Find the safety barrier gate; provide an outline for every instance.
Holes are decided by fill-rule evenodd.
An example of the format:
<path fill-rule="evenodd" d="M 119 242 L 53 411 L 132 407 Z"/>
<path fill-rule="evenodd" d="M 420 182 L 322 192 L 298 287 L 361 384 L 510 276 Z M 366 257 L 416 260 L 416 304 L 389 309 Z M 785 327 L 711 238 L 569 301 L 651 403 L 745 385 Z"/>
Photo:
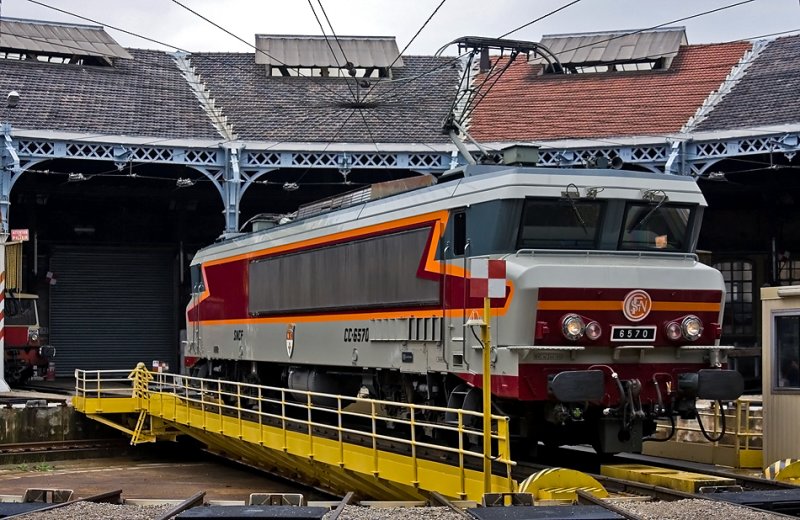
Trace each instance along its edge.
<path fill-rule="evenodd" d="M 432 490 L 452 499 L 480 500 L 484 492 L 482 434 L 471 425 L 481 425 L 482 414 L 478 412 L 301 391 L 242 383 L 149 372 L 141 362 L 134 371 L 107 370 L 93 371 L 76 370 L 75 409 L 93 419 L 129 434 L 132 444 L 174 439 L 181 434 L 193 437 L 208 446 L 209 450 L 336 493 L 356 491 L 363 497 L 385 500 L 421 500 Z M 492 415 L 492 492 L 515 492 L 519 484 L 510 476 L 514 463 L 510 458 L 508 417 Z M 432 438 L 451 438 L 450 445 L 438 444 Z M 428 417 L 446 416 L 445 423 L 433 423 Z"/>

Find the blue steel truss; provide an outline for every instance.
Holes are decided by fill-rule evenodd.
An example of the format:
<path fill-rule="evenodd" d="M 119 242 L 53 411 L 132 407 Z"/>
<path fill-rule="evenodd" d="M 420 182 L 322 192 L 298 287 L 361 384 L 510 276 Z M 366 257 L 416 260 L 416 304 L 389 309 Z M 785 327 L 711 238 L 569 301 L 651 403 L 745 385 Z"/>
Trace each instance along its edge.
<path fill-rule="evenodd" d="M 164 146 L 128 144 L 19 137 L 14 136 L 9 125 L 3 126 L 2 173 L 0 192 L 0 206 L 3 222 L 7 222 L 10 192 L 14 184 L 25 171 L 44 161 L 54 159 L 69 159 L 111 161 L 121 168 L 131 164 L 158 164 L 191 167 L 206 176 L 218 191 L 224 203 L 225 223 L 224 233 L 228 235 L 238 231 L 239 204 L 246 190 L 264 176 L 278 169 L 294 168 L 303 169 L 396 169 L 435 173 L 445 171 L 450 167 L 452 158 L 450 151 L 400 152 L 356 151 L 289 151 L 276 149 L 264 150 L 249 150 L 238 144 L 227 144 L 217 147 Z"/>
<path fill-rule="evenodd" d="M 7 222 L 12 186 L 25 171 L 46 160 L 63 159 L 110 161 L 121 167 L 133 164 L 157 164 L 181 166 L 193 168 L 209 179 L 218 191 L 224 205 L 226 235 L 238 233 L 240 201 L 247 189 L 276 169 L 396 169 L 435 173 L 443 172 L 455 164 L 452 151 L 390 152 L 357 150 L 355 144 L 352 151 L 249 149 L 236 142 L 210 147 L 206 144 L 195 146 L 166 146 L 79 140 L 35 138 L 14 135 L 9 124 L 2 127 L 3 144 L 0 154 L 2 161 L 2 176 L 0 180 L 0 209 L 3 223 Z M 611 164 L 616 159 L 627 165 L 635 165 L 652 171 L 702 177 L 716 163 L 728 158 L 769 153 L 781 153 L 790 159 L 799 151 L 800 133 L 783 131 L 730 137 L 705 136 L 694 141 L 691 135 L 671 142 L 667 139 L 649 144 L 597 146 L 581 146 L 579 140 L 572 146 L 561 148 L 543 148 L 540 152 L 540 166 L 579 167 L 597 163 L 598 158 L 606 158 Z"/>
<path fill-rule="evenodd" d="M 737 157 L 766 154 L 782 154 L 790 161 L 800 150 L 800 131 L 788 132 L 782 131 L 769 133 L 730 137 L 710 137 L 703 139 L 693 139 L 688 134 L 685 139 L 650 144 L 601 146 L 552 148 L 540 150 L 539 166 L 568 167 L 578 167 L 596 163 L 598 158 L 605 158 L 610 162 L 617 158 L 621 160 L 622 164 L 639 166 L 657 173 L 661 172 L 681 175 L 702 176 L 713 166 L 723 160 Z"/>

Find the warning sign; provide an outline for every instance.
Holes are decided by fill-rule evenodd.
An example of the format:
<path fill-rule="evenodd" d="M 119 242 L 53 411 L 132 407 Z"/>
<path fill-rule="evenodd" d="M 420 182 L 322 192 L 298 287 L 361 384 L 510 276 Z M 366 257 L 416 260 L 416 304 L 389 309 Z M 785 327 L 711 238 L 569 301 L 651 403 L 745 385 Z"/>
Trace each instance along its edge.
<path fill-rule="evenodd" d="M 11 237 L 10 237 L 12 241 L 29 241 L 29 229 L 12 229 L 11 232 Z"/>

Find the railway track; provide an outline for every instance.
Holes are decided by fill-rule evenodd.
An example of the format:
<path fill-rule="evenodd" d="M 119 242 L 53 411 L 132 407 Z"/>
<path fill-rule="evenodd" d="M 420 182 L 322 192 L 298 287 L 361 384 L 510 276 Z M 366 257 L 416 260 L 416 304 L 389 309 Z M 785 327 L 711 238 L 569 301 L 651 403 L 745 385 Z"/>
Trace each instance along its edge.
<path fill-rule="evenodd" d="M 788 518 L 787 512 L 800 512 L 800 493 L 795 496 L 794 509 L 781 509 L 792 499 L 778 496 L 767 497 L 766 493 L 772 493 L 785 491 L 791 494 L 800 492 L 800 488 L 719 470 L 714 471 L 719 476 L 731 479 L 735 484 L 724 489 L 712 489 L 718 493 L 681 493 L 668 488 L 597 475 L 594 469 L 595 478 L 615 495 L 617 500 L 643 497 L 656 503 L 656 507 L 667 507 L 670 502 L 687 501 L 682 503 L 700 504 L 700 510 L 716 511 L 733 508 L 726 518 L 765 518 L 764 513 L 780 514 Z M 314 426 L 303 424 L 303 419 L 283 426 L 287 429 L 310 433 L 320 437 L 335 438 L 340 435 L 344 441 L 355 444 L 368 445 L 374 441 L 371 437 L 351 431 L 357 426 L 350 426 L 351 430 L 343 434 L 334 426 L 329 427 L 319 420 Z M 279 426 L 280 420 L 262 416 L 243 408 L 234 410 L 220 402 L 205 402 L 202 397 L 200 406 L 212 409 L 217 408 L 220 414 L 238 414 L 241 419 Z M 416 457 L 453 463 L 454 454 L 432 448 L 416 450 Z M 609 518 L 649 518 L 634 512 L 620 516 L 619 508 L 625 509 L 625 505 L 616 504 L 604 500 L 591 505 L 595 507 L 602 507 L 617 515 Z M 517 465 L 514 477 L 520 481 L 548 466 L 522 462 Z M 410 448 L 407 444 L 381 439 L 377 443 L 379 449 L 407 455 Z M 584 472 L 587 465 L 599 467 L 599 460 L 585 452 L 574 456 L 582 461 Z M 743 497 L 748 492 L 756 494 L 739 501 L 736 507 L 723 502 L 737 502 L 733 497 Z M 498 474 L 503 474 L 506 468 L 498 463 L 493 470 Z M 318 415 L 332 413 L 327 410 L 318 408 L 313 412 Z M 483 461 L 475 460 L 473 469 L 479 469 Z M 559 466 L 569 466 L 566 460 L 560 460 Z M 556 458 L 562 458 L 559 451 Z M 589 500 L 582 496 L 583 501 Z"/>
<path fill-rule="evenodd" d="M 30 462 L 41 462 L 49 460 L 91 456 L 102 456 L 110 453 L 117 454 L 130 448 L 129 442 L 123 438 L 71 440 L 0 444 L 0 464 L 16 464 Z"/>
<path fill-rule="evenodd" d="M 715 476 L 732 479 L 737 483 L 715 489 L 702 488 L 700 493 L 689 493 L 661 486 L 596 474 L 591 474 L 610 494 L 609 499 L 599 499 L 584 490 L 576 490 L 579 504 L 598 506 L 629 520 L 641 520 L 651 518 L 727 518 L 731 519 L 796 518 L 800 513 L 800 488 L 784 483 L 746 476 L 718 469 Z M 515 469 L 515 477 L 519 478 L 551 467 L 545 465 L 522 462 Z M 632 513 L 631 509 L 647 509 L 651 515 Z M 788 492 L 788 496 L 780 496 L 781 492 Z M 704 516 L 704 511 L 716 514 Z M 646 497 L 647 502 L 642 502 L 641 497 Z M 725 515 L 720 515 L 719 511 L 725 511 Z M 690 503 L 691 511 L 686 510 Z"/>
<path fill-rule="evenodd" d="M 97 439 L 75 440 L 50 441 L 19 443 L 8 443 L 0 444 L 0 455 L 23 453 L 34 453 L 68 451 L 79 451 L 88 449 L 111 448 L 128 445 L 128 442 L 122 438 L 113 438 L 111 439 Z"/>

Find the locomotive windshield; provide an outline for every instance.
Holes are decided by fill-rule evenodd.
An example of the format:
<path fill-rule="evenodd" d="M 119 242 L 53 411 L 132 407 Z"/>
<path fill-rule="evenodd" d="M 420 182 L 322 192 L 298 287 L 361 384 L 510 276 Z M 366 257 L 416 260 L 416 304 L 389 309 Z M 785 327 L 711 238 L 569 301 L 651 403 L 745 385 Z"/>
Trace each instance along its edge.
<path fill-rule="evenodd" d="M 6 325 L 14 326 L 25 325 L 37 325 L 37 320 L 35 306 L 35 300 L 31 299 L 23 299 L 11 297 L 6 297 L 4 306 L 5 320 Z"/>
<path fill-rule="evenodd" d="M 656 204 L 644 202 L 636 202 L 627 204 L 624 223 L 619 245 L 620 250 L 646 250 L 685 251 L 687 247 L 688 230 L 691 213 L 691 207 L 683 205 L 667 204 Z"/>
<path fill-rule="evenodd" d="M 565 198 L 563 199 L 529 199 L 525 201 L 519 243 L 519 248 L 562 249 L 596 249 L 605 204 L 601 201 L 593 200 L 577 200 Z"/>
<path fill-rule="evenodd" d="M 517 249 L 566 250 L 607 250 L 632 251 L 687 252 L 693 247 L 694 228 L 698 224 L 695 214 L 698 210 L 696 205 L 671 202 L 666 198 L 645 200 L 596 199 L 568 197 L 557 198 L 530 198 L 524 200 L 520 227 L 517 236 Z M 480 243 L 472 244 L 477 251 Z"/>

